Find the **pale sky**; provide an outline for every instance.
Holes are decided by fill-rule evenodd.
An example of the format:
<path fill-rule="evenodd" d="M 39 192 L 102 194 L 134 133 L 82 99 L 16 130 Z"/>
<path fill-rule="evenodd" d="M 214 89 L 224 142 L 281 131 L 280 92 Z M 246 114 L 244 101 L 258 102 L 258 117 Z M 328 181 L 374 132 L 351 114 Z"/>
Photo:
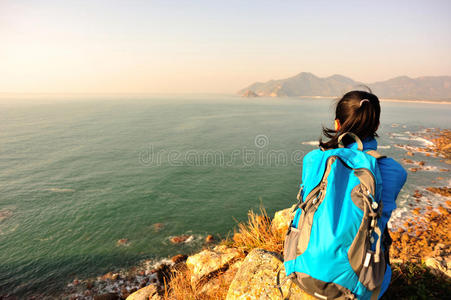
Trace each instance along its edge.
<path fill-rule="evenodd" d="M 197 1 L 77 0 L 54 1 L 48 0 L 0 0 L 0 93 L 232 93 L 256 81 L 285 78 L 301 72 L 311 72 L 321 77 L 340 74 L 365 82 L 384 80 L 401 75 L 414 77 L 434 75 L 451 75 L 451 1 L 308 1 L 234 1 Z"/>

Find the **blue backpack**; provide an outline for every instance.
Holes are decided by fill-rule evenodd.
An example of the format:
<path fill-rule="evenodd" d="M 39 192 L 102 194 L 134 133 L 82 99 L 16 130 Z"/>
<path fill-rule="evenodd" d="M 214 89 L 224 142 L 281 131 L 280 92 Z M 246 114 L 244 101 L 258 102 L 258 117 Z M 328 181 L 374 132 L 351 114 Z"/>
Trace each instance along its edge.
<path fill-rule="evenodd" d="M 295 209 L 295 213 L 288 230 L 284 245 L 284 265 L 287 276 L 304 291 L 320 299 L 378 299 L 386 267 L 386 259 L 381 247 L 381 233 L 384 229 L 379 227 L 378 222 L 382 209 L 381 194 L 381 177 L 377 162 L 382 156 L 373 150 L 363 152 L 363 144 L 357 136 L 351 133 L 345 133 L 339 137 L 339 148 L 327 150 L 319 149 L 310 152 L 303 158 L 302 183 L 298 196 L 299 204 Z M 344 147 L 342 140 L 346 134 L 357 140 L 358 150 Z"/>

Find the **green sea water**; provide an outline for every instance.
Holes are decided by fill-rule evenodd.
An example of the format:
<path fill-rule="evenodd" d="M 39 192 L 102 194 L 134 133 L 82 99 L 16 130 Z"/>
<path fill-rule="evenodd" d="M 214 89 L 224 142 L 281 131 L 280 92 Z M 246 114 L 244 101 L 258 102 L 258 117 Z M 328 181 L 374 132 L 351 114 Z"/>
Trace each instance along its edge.
<path fill-rule="evenodd" d="M 323 125 L 332 125 L 332 100 L 306 99 L 247 99 L 224 95 L 186 96 L 116 97 L 112 98 L 66 99 L 1 100 L 0 108 L 0 294 L 23 295 L 38 293 L 58 293 L 71 279 L 96 276 L 115 269 L 128 267 L 144 259 L 158 259 L 179 253 L 190 253 L 202 247 L 204 237 L 208 234 L 225 237 L 239 221 L 245 221 L 248 209 L 257 209 L 262 203 L 270 214 L 293 204 L 300 180 L 300 161 L 305 153 L 314 149 Z M 406 152 L 395 144 L 423 145 L 425 140 L 412 137 L 410 133 L 430 127 L 451 128 L 451 104 L 383 102 L 379 143 L 381 152 L 400 160 Z M 421 156 L 429 165 L 435 166 L 431 171 L 412 173 L 399 197 L 398 205 L 407 211 L 411 192 L 419 186 L 430 185 L 437 176 L 445 177 L 443 184 L 449 184 L 449 174 L 436 171 L 446 164 L 437 159 Z M 182 234 L 194 235 L 194 241 L 181 245 L 171 245 L 169 237 Z M 117 245 L 118 239 L 128 239 L 128 245 Z M 154 223 L 162 223 L 164 227 L 156 232 Z"/>

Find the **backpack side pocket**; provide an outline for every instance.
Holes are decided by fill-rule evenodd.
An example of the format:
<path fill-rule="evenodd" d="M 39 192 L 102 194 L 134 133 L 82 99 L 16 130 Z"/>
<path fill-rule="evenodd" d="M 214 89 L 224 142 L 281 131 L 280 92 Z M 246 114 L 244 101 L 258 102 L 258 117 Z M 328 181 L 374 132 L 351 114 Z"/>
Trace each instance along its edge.
<path fill-rule="evenodd" d="M 284 261 L 287 261 L 292 260 L 296 258 L 298 254 L 297 251 L 297 247 L 299 239 L 300 234 L 300 230 L 296 228 L 290 226 L 290 228 L 285 238 L 284 245 Z"/>

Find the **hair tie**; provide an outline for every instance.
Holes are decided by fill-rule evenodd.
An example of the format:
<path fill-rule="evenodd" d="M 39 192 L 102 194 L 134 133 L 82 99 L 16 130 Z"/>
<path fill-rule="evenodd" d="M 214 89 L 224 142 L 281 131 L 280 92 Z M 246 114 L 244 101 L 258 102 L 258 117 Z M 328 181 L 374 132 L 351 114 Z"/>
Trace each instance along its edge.
<path fill-rule="evenodd" d="M 360 108 L 364 102 L 371 102 L 367 99 L 363 99 L 360 101 L 360 106 L 359 104 Z"/>

